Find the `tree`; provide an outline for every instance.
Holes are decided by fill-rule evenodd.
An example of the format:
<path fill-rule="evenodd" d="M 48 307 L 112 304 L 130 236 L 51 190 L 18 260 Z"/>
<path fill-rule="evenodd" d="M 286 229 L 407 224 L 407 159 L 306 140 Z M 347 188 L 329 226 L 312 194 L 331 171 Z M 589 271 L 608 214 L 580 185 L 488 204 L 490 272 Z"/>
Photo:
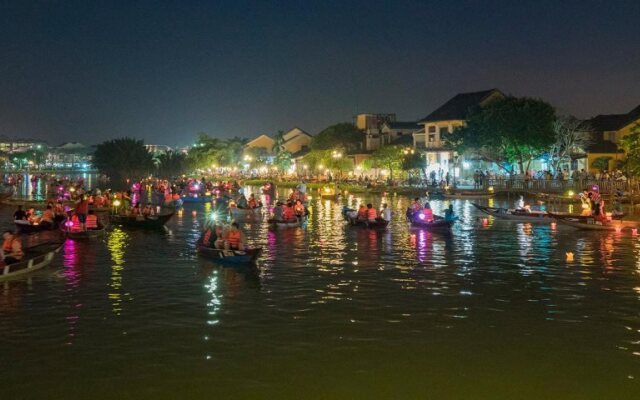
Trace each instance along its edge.
<path fill-rule="evenodd" d="M 609 166 L 609 161 L 613 158 L 611 157 L 603 156 L 595 159 L 594 160 L 591 165 L 592 167 L 597 169 L 601 172 L 608 170 Z"/>
<path fill-rule="evenodd" d="M 278 154 L 284 150 L 284 147 L 283 147 L 285 140 L 284 138 L 285 132 L 281 130 L 279 130 L 275 136 L 274 141 L 274 145 L 273 143 L 272 150 L 273 154 L 277 156 Z"/>
<path fill-rule="evenodd" d="M 552 106 L 541 100 L 526 98 L 508 97 L 495 101 L 483 107 L 477 107 L 469 112 L 465 126 L 457 129 L 444 137 L 447 146 L 461 154 L 470 149 L 480 158 L 497 164 L 507 171 L 512 171 L 512 164 L 518 164 L 521 172 L 527 172 L 533 159 L 545 153 L 550 143 L 554 142 L 555 136 L 553 125 L 555 118 L 555 112 Z"/>
<path fill-rule="evenodd" d="M 426 167 L 427 167 L 425 158 L 423 153 L 417 152 L 408 152 L 406 155 L 404 151 L 403 152 L 404 155 L 402 163 L 402 169 L 409 172 L 414 171 L 418 171 L 418 175 L 423 174 L 426 178 Z"/>
<path fill-rule="evenodd" d="M 144 146 L 144 141 L 125 137 L 106 141 L 97 145 L 93 157 L 93 164 L 101 174 L 104 174 L 111 178 L 111 181 L 117 184 L 124 184 L 126 179 L 137 179 L 150 173 L 154 168 L 154 164 L 152 155 Z"/>
<path fill-rule="evenodd" d="M 627 135 L 624 136 L 620 141 L 620 146 L 625 150 L 625 158 L 622 165 L 628 175 L 636 176 L 640 175 L 640 124 L 636 124 Z M 595 164 L 596 159 L 593 164 Z M 608 169 L 608 162 L 607 167 Z"/>
<path fill-rule="evenodd" d="M 394 172 L 402 168 L 403 163 L 405 156 L 403 146 L 393 145 L 384 146 L 376 150 L 370 157 L 371 162 L 377 167 L 387 169 L 389 170 L 389 178 L 392 182 L 394 178 Z"/>
<path fill-rule="evenodd" d="M 187 173 L 190 169 L 188 157 L 184 153 L 172 151 L 168 151 L 168 152 L 161 154 L 156 157 L 156 172 L 159 177 L 175 177 Z"/>
<path fill-rule="evenodd" d="M 562 163 L 567 162 L 571 160 L 571 155 L 583 152 L 586 146 L 588 146 L 591 142 L 593 131 L 588 122 L 580 120 L 571 116 L 563 116 L 556 119 L 553 124 L 555 140 L 550 147 L 549 152 L 550 163 L 553 171 L 557 173 Z"/>
<path fill-rule="evenodd" d="M 218 160 L 218 156 L 224 145 L 224 144 L 220 139 L 211 137 L 205 133 L 200 133 L 193 147 L 189 150 L 188 157 L 190 165 L 194 168 L 199 169 L 204 169 L 209 168 L 214 164 L 221 165 Z"/>
<path fill-rule="evenodd" d="M 283 173 L 290 169 L 291 165 L 292 155 L 291 153 L 285 150 L 282 150 L 274 159 L 274 166 L 276 166 L 279 172 Z"/>
<path fill-rule="evenodd" d="M 268 162 L 270 158 L 270 155 L 266 148 L 260 147 L 252 147 L 244 149 L 244 155 L 243 160 L 248 158 L 248 162 L 251 168 L 257 168 L 262 166 Z"/>
<path fill-rule="evenodd" d="M 313 137 L 311 144 L 311 148 L 314 150 L 324 150 L 343 149 L 347 152 L 353 152 L 360 149 L 363 139 L 363 135 L 352 123 L 339 123 L 328 127 Z"/>

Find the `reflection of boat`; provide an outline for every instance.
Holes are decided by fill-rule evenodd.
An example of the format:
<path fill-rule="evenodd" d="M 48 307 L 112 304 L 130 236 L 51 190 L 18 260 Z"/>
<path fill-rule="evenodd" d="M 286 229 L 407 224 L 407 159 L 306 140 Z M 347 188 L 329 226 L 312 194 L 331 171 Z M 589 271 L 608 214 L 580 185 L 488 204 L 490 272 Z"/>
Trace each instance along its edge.
<path fill-rule="evenodd" d="M 254 263 L 262 251 L 261 247 L 257 248 L 247 249 L 243 251 L 237 250 L 230 250 L 218 249 L 203 245 L 199 240 L 196 245 L 197 247 L 198 254 L 204 257 L 223 263 L 231 263 L 235 264 L 248 263 Z"/>
<path fill-rule="evenodd" d="M 163 227 L 171 218 L 175 214 L 172 211 L 171 213 L 165 214 L 145 216 L 113 215 L 110 216 L 110 220 L 114 223 L 123 226 L 132 228 L 155 229 Z"/>
<path fill-rule="evenodd" d="M 546 223 L 551 222 L 551 215 L 545 211 L 537 211 L 533 210 L 529 211 L 522 209 L 511 209 L 490 207 L 479 205 L 475 203 L 471 203 L 474 207 L 483 212 L 498 219 L 533 222 L 542 222 Z"/>
<path fill-rule="evenodd" d="M 584 230 L 614 231 L 638 229 L 640 223 L 633 221 L 606 220 L 604 221 L 598 220 L 592 217 L 584 217 L 580 218 L 559 216 L 554 214 L 553 217 L 559 222 L 565 225 Z"/>
<path fill-rule="evenodd" d="M 298 227 L 301 225 L 301 221 L 297 219 L 296 220 L 280 221 L 272 219 L 270 219 L 267 221 L 272 227 L 281 228 L 291 228 Z"/>
<path fill-rule="evenodd" d="M 25 220 L 15 220 L 14 222 L 18 232 L 23 233 L 33 233 L 48 230 L 52 230 L 55 228 L 55 224 L 50 224 L 42 225 L 38 223 L 31 223 Z"/>
<path fill-rule="evenodd" d="M 58 253 L 62 246 L 62 243 L 57 242 L 53 243 L 44 243 L 23 249 L 24 254 L 23 258 L 20 262 L 0 267 L 0 280 L 11 279 L 11 278 L 20 276 L 42 268 L 48 265 L 52 260 L 56 253 Z"/>
<path fill-rule="evenodd" d="M 66 237 L 77 240 L 88 239 L 92 239 L 100 237 L 104 235 L 105 231 L 105 227 L 102 223 L 98 221 L 98 228 L 92 229 L 88 229 L 85 231 L 74 229 L 71 226 L 67 225 L 70 222 L 66 222 L 60 225 L 60 229 Z"/>

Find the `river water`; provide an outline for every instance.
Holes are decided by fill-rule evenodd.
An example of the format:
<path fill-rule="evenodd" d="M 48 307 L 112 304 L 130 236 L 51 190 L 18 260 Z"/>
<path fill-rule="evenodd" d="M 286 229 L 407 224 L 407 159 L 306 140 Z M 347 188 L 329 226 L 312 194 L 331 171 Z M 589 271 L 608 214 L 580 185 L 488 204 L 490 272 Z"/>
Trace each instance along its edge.
<path fill-rule="evenodd" d="M 196 257 L 193 245 L 209 209 L 201 205 L 190 206 L 168 223 L 168 232 L 137 232 L 112 229 L 103 241 L 88 243 L 66 241 L 61 255 L 46 269 L 32 274 L 30 278 L 0 284 L 0 391 L 3 399 L 336 399 L 640 399 L 640 240 L 628 234 L 582 232 L 558 226 L 483 220 L 467 200 L 452 201 L 462 220 L 449 236 L 410 228 L 403 218 L 409 198 L 388 197 L 395 217 L 387 232 L 378 232 L 345 226 L 340 214 L 342 204 L 314 199 L 307 227 L 270 232 L 264 223 L 243 224 L 250 244 L 264 247 L 257 268 L 227 268 Z M 449 201 L 434 201 L 436 211 L 447 207 Z M 8 222 L 12 209 L 2 208 L 0 214 Z M 574 252 L 574 261 L 567 261 L 567 252 Z"/>

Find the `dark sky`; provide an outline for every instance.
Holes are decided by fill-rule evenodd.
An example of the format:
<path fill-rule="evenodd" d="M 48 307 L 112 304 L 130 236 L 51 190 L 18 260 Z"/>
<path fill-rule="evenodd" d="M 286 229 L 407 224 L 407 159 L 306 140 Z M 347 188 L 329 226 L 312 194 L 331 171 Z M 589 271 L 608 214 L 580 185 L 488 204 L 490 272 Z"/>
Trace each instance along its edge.
<path fill-rule="evenodd" d="M 601 113 L 626 112 L 640 103 L 640 1 L 309 1 L 102 1 L 0 1 L 0 135 L 47 139 L 52 144 L 75 140 L 90 144 L 125 135 L 143 138 L 148 144 L 190 144 L 198 131 L 222 137 L 237 136 L 250 137 L 298 126 L 314 134 L 331 123 L 349 121 L 357 112 L 395 112 L 402 121 L 422 118 L 456 93 L 497 87 L 507 93 L 544 98 L 563 112 L 585 117 Z"/>

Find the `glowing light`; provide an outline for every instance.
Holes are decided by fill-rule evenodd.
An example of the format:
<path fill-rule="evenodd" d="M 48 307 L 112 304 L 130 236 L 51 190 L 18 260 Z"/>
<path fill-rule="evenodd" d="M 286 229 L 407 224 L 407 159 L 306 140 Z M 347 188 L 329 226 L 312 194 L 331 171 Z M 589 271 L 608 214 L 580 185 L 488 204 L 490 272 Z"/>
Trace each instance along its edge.
<path fill-rule="evenodd" d="M 76 188 L 75 190 L 75 187 L 72 187 L 68 190 L 72 193 L 75 192 Z"/>
<path fill-rule="evenodd" d="M 572 252 L 566 252 L 566 261 L 569 262 L 573 262 L 574 260 L 574 253 Z"/>
<path fill-rule="evenodd" d="M 583 209 L 588 209 L 589 207 L 589 205 L 587 203 L 583 203 L 582 206 Z"/>
<path fill-rule="evenodd" d="M 633 236 L 637 236 L 638 231 L 637 228 L 633 228 L 631 229 L 631 233 Z"/>
<path fill-rule="evenodd" d="M 117 200 L 114 200 L 113 204 L 115 207 L 119 207 L 121 204 L 120 200 L 116 199 Z"/>
<path fill-rule="evenodd" d="M 615 230 L 616 233 L 620 233 L 621 231 L 621 227 L 616 227 Z"/>
<path fill-rule="evenodd" d="M 196 217 L 197 213 L 197 211 L 195 210 L 192 211 L 192 216 L 195 217 Z"/>
<path fill-rule="evenodd" d="M 419 217 L 422 221 L 423 220 L 425 219 L 425 214 L 421 213 L 420 212 Z"/>
<path fill-rule="evenodd" d="M 572 197 L 576 194 L 571 190 L 570 189 L 567 193 L 567 195 L 570 197 Z"/>
<path fill-rule="evenodd" d="M 489 192 L 494 192 L 494 187 L 492 186 L 491 185 L 488 189 Z"/>
<path fill-rule="evenodd" d="M 557 224 L 556 222 L 552 222 L 551 224 L 551 228 L 552 230 L 556 230 Z"/>

